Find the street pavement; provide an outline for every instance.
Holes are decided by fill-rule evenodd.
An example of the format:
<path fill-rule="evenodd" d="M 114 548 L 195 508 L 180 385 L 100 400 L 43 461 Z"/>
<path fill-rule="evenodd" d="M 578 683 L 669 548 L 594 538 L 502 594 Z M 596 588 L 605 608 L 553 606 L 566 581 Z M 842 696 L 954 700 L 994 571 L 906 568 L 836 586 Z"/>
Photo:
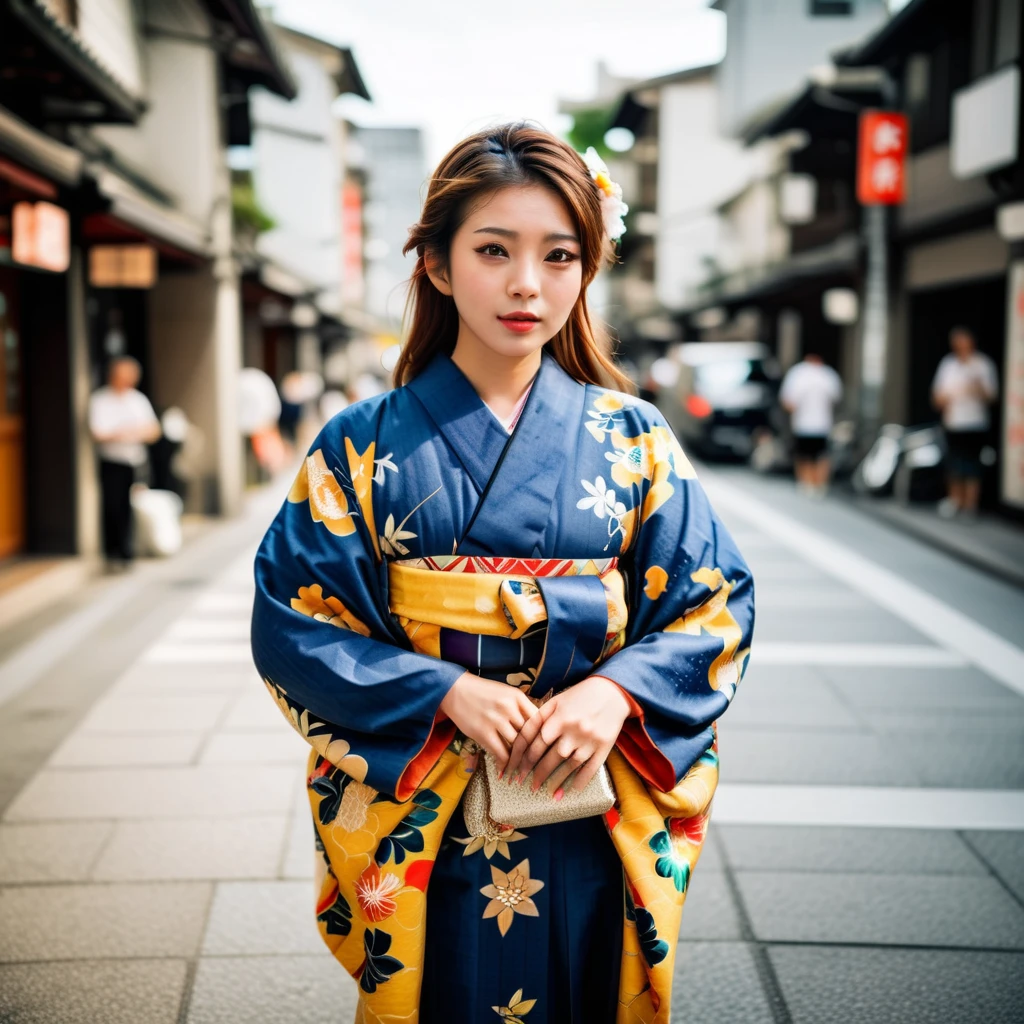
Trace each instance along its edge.
<path fill-rule="evenodd" d="M 718 469 L 701 473 L 713 500 L 755 570 L 758 614 L 752 666 L 720 728 L 722 779 L 706 850 L 694 875 L 684 915 L 673 1005 L 674 1022 L 1020 1022 L 1024 1010 L 1024 592 L 954 561 L 835 499 L 807 503 L 782 482 Z M 0 1023 L 15 1024 L 349 1024 L 356 1003 L 355 985 L 321 945 L 312 912 L 312 831 L 304 789 L 305 744 L 284 723 L 251 666 L 247 637 L 254 546 L 282 493 L 278 486 L 253 499 L 245 518 L 212 531 L 181 555 L 53 608 L 0 665 L 0 909 Z"/>

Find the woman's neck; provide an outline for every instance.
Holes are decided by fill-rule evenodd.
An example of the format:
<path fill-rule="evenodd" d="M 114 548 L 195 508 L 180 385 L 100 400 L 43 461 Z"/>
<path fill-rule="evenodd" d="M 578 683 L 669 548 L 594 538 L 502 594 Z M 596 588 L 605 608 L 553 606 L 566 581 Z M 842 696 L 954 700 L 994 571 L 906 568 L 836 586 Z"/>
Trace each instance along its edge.
<path fill-rule="evenodd" d="M 481 399 L 501 418 L 509 417 L 536 376 L 542 359 L 542 349 L 521 357 L 506 357 L 496 353 L 482 345 L 466 343 L 461 337 L 457 342 L 451 357 L 454 363 L 467 378 Z"/>

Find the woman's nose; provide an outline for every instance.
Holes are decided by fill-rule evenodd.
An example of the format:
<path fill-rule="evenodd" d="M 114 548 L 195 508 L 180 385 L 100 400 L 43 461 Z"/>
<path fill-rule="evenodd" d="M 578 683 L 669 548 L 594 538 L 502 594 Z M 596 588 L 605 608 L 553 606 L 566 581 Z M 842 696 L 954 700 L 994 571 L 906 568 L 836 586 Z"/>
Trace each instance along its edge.
<path fill-rule="evenodd" d="M 538 269 L 531 261 L 520 261 L 515 264 L 508 285 L 508 295 L 519 297 L 536 297 L 539 293 L 539 285 L 540 277 Z"/>

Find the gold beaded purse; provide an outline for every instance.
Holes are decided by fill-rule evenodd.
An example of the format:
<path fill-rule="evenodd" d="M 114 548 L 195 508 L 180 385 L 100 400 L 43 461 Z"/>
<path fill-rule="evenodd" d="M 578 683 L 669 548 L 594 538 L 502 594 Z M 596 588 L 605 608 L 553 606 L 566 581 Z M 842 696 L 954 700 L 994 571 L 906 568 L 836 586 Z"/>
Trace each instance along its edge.
<path fill-rule="evenodd" d="M 565 789 L 563 798 L 557 802 L 547 790 L 547 784 L 535 793 L 532 789 L 532 773 L 517 784 L 499 778 L 495 758 L 481 750 L 477 767 L 463 797 L 463 813 L 468 832 L 474 836 L 486 835 L 500 828 L 527 828 L 604 814 L 614 806 L 616 795 L 607 766 L 603 765 L 584 789 Z"/>

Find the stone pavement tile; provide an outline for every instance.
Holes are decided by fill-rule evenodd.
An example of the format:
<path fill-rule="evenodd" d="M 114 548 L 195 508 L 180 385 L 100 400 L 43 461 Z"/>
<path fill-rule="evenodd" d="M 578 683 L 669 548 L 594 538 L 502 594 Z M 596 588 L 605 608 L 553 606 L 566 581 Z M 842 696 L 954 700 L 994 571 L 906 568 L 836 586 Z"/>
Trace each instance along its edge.
<path fill-rule="evenodd" d="M 927 736 L 915 734 L 906 734 L 898 740 L 902 755 L 911 763 L 924 784 L 930 786 L 988 789 L 1003 788 L 1024 788 L 1024 730 L 1011 734 L 997 734 L 989 738 L 975 734 L 963 734 L 956 736 Z"/>
<path fill-rule="evenodd" d="M 284 879 L 305 880 L 313 880 L 315 859 L 319 855 L 315 849 L 313 821 L 308 807 L 298 807 L 289 820 L 287 843 L 280 874 Z"/>
<path fill-rule="evenodd" d="M 236 697 L 221 728 L 221 731 L 241 731 L 246 732 L 279 730 L 284 722 L 282 714 L 263 686 L 258 684 L 251 691 Z"/>
<path fill-rule="evenodd" d="M 972 831 L 964 834 L 967 840 L 1000 878 L 1020 899 L 1024 902 L 1024 831 Z"/>
<path fill-rule="evenodd" d="M 281 814 L 217 819 L 201 818 L 122 822 L 117 825 L 113 836 L 96 865 L 92 876 L 99 881 L 183 880 L 200 879 L 271 879 L 276 877 L 286 838 L 288 816 Z"/>
<path fill-rule="evenodd" d="M 771 947 L 769 955 L 794 1024 L 1015 1024 L 1019 1024 L 1024 1003 L 1024 954 L 963 951 L 793 947 Z"/>
<path fill-rule="evenodd" d="M 51 767 L 111 767 L 133 765 L 185 765 L 192 761 L 203 741 L 202 733 L 186 733 L 122 735 L 74 732 L 58 748 L 47 763 Z"/>
<path fill-rule="evenodd" d="M 823 874 L 738 871 L 735 876 L 755 934 L 762 941 L 977 947 L 1024 949 L 1024 911 L 993 878 L 972 876 Z"/>
<path fill-rule="evenodd" d="M 208 817 L 287 813 L 294 801 L 296 770 L 287 766 L 261 766 L 205 765 L 203 766 L 101 769 L 85 771 L 77 769 L 45 769 L 36 774 L 9 806 L 5 815 L 6 821 Z"/>
<path fill-rule="evenodd" d="M 199 961 L 186 1024 L 349 1024 L 354 1018 L 358 997 L 358 985 L 323 946 L 322 955 L 204 958 Z"/>
<path fill-rule="evenodd" d="M 744 676 L 740 689 L 744 691 L 753 688 L 775 691 L 777 686 L 783 696 L 790 696 L 793 687 L 799 687 L 811 695 L 814 691 L 827 689 L 829 684 L 820 667 L 808 665 L 787 665 L 759 664 L 754 653 L 750 666 Z"/>
<path fill-rule="evenodd" d="M 83 881 L 87 879 L 97 856 L 113 830 L 113 822 L 62 822 L 50 823 L 0 824 L 0 884 L 35 882 Z"/>
<path fill-rule="evenodd" d="M 247 732 L 219 732 L 209 737 L 199 759 L 200 764 L 250 763 L 267 764 L 287 764 L 300 769 L 305 764 L 310 748 L 304 739 L 288 725 L 278 712 L 278 721 L 274 730 Z"/>
<path fill-rule="evenodd" d="M 934 736 L 954 736 L 969 733 L 975 735 L 1024 734 L 1024 701 L 1020 711 L 1007 710 L 1000 712 L 993 711 L 980 713 L 965 709 L 932 710 L 927 708 L 913 709 L 860 709 L 859 716 L 871 730 L 881 735 L 901 736 L 907 733 L 919 733 Z"/>
<path fill-rule="evenodd" d="M 760 981 L 751 945 L 740 942 L 690 942 L 682 941 L 677 948 L 672 995 L 672 1016 L 681 1021 L 697 1021 L 714 1020 L 747 1024 L 772 1024 L 774 1018 Z"/>
<path fill-rule="evenodd" d="M 900 749 L 870 734 L 839 732 L 813 732 L 806 730 L 782 730 L 730 729 L 725 718 L 720 733 L 721 776 L 723 782 L 913 786 L 919 783 L 918 775 Z"/>
<path fill-rule="evenodd" d="M 855 707 L 910 710 L 966 709 L 999 713 L 1005 711 L 1019 713 L 1024 707 L 1024 698 L 972 667 L 877 667 L 866 669 L 861 666 L 821 666 L 821 671 Z"/>
<path fill-rule="evenodd" d="M 756 676 L 752 682 L 748 677 L 744 680 L 723 724 L 724 728 L 784 726 L 792 729 L 802 727 L 867 732 L 863 723 L 847 704 L 843 702 L 829 685 L 822 683 L 809 685 L 801 681 L 778 681 L 766 686 L 761 686 Z"/>
<path fill-rule="evenodd" d="M 17 886 L 0 889 L 0 962 L 105 958 L 189 957 L 197 954 L 212 889 L 207 883 L 170 883 L 166 884 Z"/>
<path fill-rule="evenodd" d="M 758 601 L 756 631 L 757 640 L 780 641 L 800 641 L 820 643 L 931 643 L 929 639 L 901 619 L 886 614 L 878 608 L 833 610 L 827 608 L 821 611 L 805 610 L 797 612 L 784 608 L 762 607 Z M 754 658 L 757 649 L 755 641 Z"/>
<path fill-rule="evenodd" d="M 143 733 L 204 732 L 216 725 L 222 713 L 233 698 L 227 694 L 193 694 L 173 696 L 139 696 L 119 694 L 107 696 L 97 703 L 79 727 L 81 733 L 120 733 L 132 735 Z"/>
<path fill-rule="evenodd" d="M 320 936 L 315 916 L 315 896 L 312 881 L 288 881 L 266 882 L 218 882 L 202 947 L 202 956 L 259 955 L 316 953 L 326 949 Z"/>
<path fill-rule="evenodd" d="M 705 870 L 699 862 L 688 886 L 683 912 L 680 938 L 684 940 L 702 941 L 715 940 L 740 940 L 743 936 L 739 916 L 724 873 L 720 871 Z"/>
<path fill-rule="evenodd" d="M 698 870 L 702 872 L 718 872 L 725 869 L 725 864 L 721 846 L 720 829 L 712 819 L 710 823 L 698 864 Z"/>
<path fill-rule="evenodd" d="M 137 662 L 119 678 L 110 692 L 117 693 L 174 695 L 184 693 L 205 693 L 238 692 L 260 686 L 261 682 L 254 665 L 219 665 L 206 667 L 190 666 L 185 671 L 181 665 Z"/>
<path fill-rule="evenodd" d="M 745 826 L 741 825 L 719 825 L 718 836 L 728 862 L 737 871 L 831 872 L 923 875 L 929 874 L 986 875 L 986 869 L 959 836 L 952 831 L 876 828 Z"/>
<path fill-rule="evenodd" d="M 0 1020 L 7 1024 L 177 1024 L 188 964 L 183 960 L 78 961 L 0 965 Z"/>

